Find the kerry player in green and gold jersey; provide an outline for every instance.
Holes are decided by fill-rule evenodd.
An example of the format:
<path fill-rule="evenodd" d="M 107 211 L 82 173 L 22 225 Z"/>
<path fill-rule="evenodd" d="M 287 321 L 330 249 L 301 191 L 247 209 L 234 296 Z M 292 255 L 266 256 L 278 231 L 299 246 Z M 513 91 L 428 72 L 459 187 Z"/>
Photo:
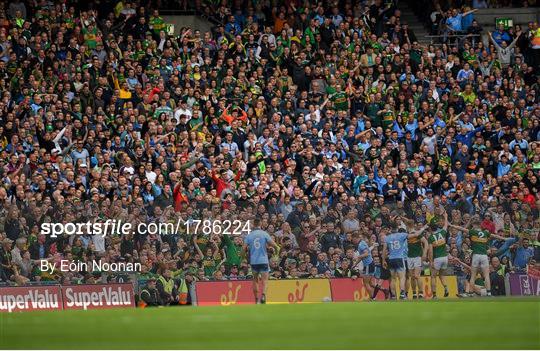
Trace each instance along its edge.
<path fill-rule="evenodd" d="M 424 287 L 421 282 L 420 277 L 422 267 L 422 263 L 426 260 L 429 244 L 427 240 L 424 236 L 408 238 L 407 273 L 407 291 L 409 286 L 411 287 L 413 299 L 423 298 Z M 418 229 L 422 224 L 411 220 L 406 222 L 409 227 L 416 225 Z"/>
<path fill-rule="evenodd" d="M 478 271 L 479 268 L 484 281 L 488 296 L 491 296 L 491 285 L 490 276 L 489 261 L 487 253 L 489 240 L 493 238 L 501 240 L 505 240 L 509 239 L 492 233 L 485 229 L 481 229 L 481 220 L 479 216 L 475 216 L 470 220 L 469 224 L 464 227 L 453 225 L 449 225 L 452 227 L 462 231 L 464 233 L 468 232 L 471 243 L 472 254 L 470 282 L 469 287 L 474 287 Z M 469 296 L 473 295 L 471 291 L 466 291 Z M 471 225 L 471 229 L 467 228 Z"/>
<path fill-rule="evenodd" d="M 443 215 L 444 222 L 441 228 L 440 225 L 440 219 L 433 219 L 430 224 L 431 233 L 428 238 L 429 246 L 429 258 L 431 265 L 431 287 L 434 300 L 436 297 L 436 286 L 437 276 L 438 276 L 444 288 L 444 295 L 446 298 L 449 294 L 444 272 L 444 271 L 448 266 L 447 240 L 448 232 L 448 216 L 446 210 Z"/>

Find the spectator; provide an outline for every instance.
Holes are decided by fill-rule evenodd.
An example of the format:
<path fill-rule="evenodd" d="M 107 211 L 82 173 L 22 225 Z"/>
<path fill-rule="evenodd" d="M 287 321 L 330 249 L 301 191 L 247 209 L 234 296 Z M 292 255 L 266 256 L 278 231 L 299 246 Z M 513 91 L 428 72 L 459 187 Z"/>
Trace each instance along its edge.
<path fill-rule="evenodd" d="M 516 269 L 524 271 L 529 263 L 530 259 L 534 257 L 534 248 L 531 246 L 528 238 L 523 238 L 518 244 L 517 248 L 515 250 L 513 265 Z"/>
<path fill-rule="evenodd" d="M 503 42 L 510 43 L 512 40 L 509 33 L 505 30 L 505 28 L 503 24 L 499 24 L 497 28 L 497 30 L 492 33 L 491 32 L 490 38 L 500 47 L 502 47 L 503 43 Z"/>
<path fill-rule="evenodd" d="M 451 10 L 451 13 L 446 21 L 447 26 L 448 30 L 452 33 L 456 32 L 458 33 L 468 29 L 463 25 L 463 18 L 477 11 L 476 7 L 475 9 L 469 10 L 461 13 L 456 9 Z M 467 24 L 473 21 L 468 19 L 466 19 Z"/>
<path fill-rule="evenodd" d="M 156 280 L 157 279 L 153 278 L 148 279 L 146 287 L 142 289 L 140 293 L 140 297 L 139 306 L 150 307 L 161 306 L 160 295 L 156 287 Z"/>
<path fill-rule="evenodd" d="M 506 272 L 506 267 L 499 261 L 498 257 L 495 256 L 491 258 L 490 268 L 490 272 L 491 288 L 493 296 L 502 296 L 506 295 L 505 284 L 504 279 Z"/>
<path fill-rule="evenodd" d="M 498 58 L 502 66 L 506 66 L 510 64 L 513 56 L 513 49 L 517 41 L 522 33 L 518 32 L 516 37 L 510 44 L 505 40 L 503 40 L 500 45 L 494 38 L 492 33 L 489 34 L 491 40 L 494 44 L 497 50 Z"/>

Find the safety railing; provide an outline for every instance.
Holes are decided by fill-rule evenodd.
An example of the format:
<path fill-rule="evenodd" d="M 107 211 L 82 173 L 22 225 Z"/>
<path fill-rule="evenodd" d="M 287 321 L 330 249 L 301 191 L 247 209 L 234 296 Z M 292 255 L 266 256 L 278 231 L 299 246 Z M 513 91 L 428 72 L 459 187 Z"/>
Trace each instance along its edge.
<path fill-rule="evenodd" d="M 476 42 L 481 40 L 482 34 L 439 34 L 437 35 L 425 35 L 424 37 L 428 39 L 432 45 L 439 45 L 446 44 L 450 46 L 458 46 L 461 41 L 465 39 L 470 38 L 474 45 Z"/>
<path fill-rule="evenodd" d="M 161 15 L 170 16 L 196 16 L 209 21 L 214 25 L 224 25 L 224 23 L 216 16 L 194 9 L 161 9 L 160 12 Z"/>

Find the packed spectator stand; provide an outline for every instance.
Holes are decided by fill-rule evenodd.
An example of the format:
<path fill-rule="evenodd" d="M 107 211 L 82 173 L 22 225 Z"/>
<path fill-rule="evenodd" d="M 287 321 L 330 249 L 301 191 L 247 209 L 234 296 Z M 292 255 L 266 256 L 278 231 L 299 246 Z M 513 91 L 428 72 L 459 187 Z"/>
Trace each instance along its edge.
<path fill-rule="evenodd" d="M 443 9 L 437 2 L 416 1 L 419 18 L 433 25 L 433 33 L 442 36 L 438 45 L 422 45 L 400 17 L 395 3 L 380 1 L 240 1 L 224 2 L 125 1 L 73 2 L 16 0 L 1 3 L 0 18 L 0 231 L 0 281 L 5 284 L 20 285 L 48 282 L 89 283 L 116 278 L 96 272 L 47 273 L 39 270 L 38 260 L 137 262 L 144 268 L 136 277 L 153 281 L 164 275 L 184 281 L 242 279 L 251 276 L 239 236 L 168 233 L 164 235 L 65 235 L 54 238 L 40 234 L 41 223 L 103 221 L 113 218 L 133 223 L 167 222 L 194 219 L 247 221 L 257 216 L 282 249 L 271 254 L 271 278 L 359 277 L 354 258 L 360 236 L 367 236 L 375 257 L 381 257 L 381 236 L 389 232 L 388 224 L 403 219 L 404 231 L 437 221 L 447 212 L 450 222 L 461 227 L 480 216 L 483 229 L 512 239 L 491 241 L 489 251 L 493 273 L 521 271 L 540 259 L 540 117 L 539 98 L 540 30 L 537 23 L 498 29 L 488 34 L 488 42 L 472 38 L 487 31 L 474 25 L 474 4 L 462 3 Z M 178 35 L 172 34 L 159 9 L 173 8 L 192 9 L 215 22 L 212 32 L 203 33 L 192 28 L 176 28 Z M 468 233 L 451 227 L 446 241 L 453 274 L 466 277 L 471 245 Z M 453 32 L 464 33 L 456 46 Z"/>

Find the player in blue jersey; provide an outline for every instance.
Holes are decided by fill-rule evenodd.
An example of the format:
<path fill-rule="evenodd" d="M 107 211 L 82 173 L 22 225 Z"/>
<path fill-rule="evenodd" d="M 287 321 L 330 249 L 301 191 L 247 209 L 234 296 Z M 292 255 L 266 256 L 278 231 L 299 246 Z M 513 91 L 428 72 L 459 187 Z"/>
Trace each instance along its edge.
<path fill-rule="evenodd" d="M 391 224 L 392 233 L 385 236 L 383 244 L 383 264 L 387 265 L 390 271 L 391 275 L 390 287 L 393 297 L 397 296 L 395 289 L 396 280 L 399 279 L 400 289 L 400 299 L 407 299 L 406 284 L 406 266 L 405 262 L 408 251 L 407 239 L 418 237 L 427 229 L 427 225 L 415 232 L 410 234 L 405 232 L 398 232 L 398 226 L 396 222 L 392 222 Z M 399 217 L 395 219 L 400 221 Z"/>
<path fill-rule="evenodd" d="M 266 303 L 266 292 L 269 273 L 269 262 L 267 250 L 268 245 L 273 247 L 277 250 L 279 250 L 279 246 L 273 241 L 268 233 L 259 228 L 260 223 L 258 219 L 254 219 L 254 230 L 252 231 L 246 236 L 244 244 L 244 250 L 249 253 L 250 263 L 253 274 L 253 290 L 255 298 L 255 302 L 263 304 Z M 259 299 L 259 286 L 262 285 L 262 293 Z"/>
<path fill-rule="evenodd" d="M 374 260 L 372 256 L 371 249 L 369 246 L 367 237 L 363 234 L 361 234 L 357 249 L 359 255 L 356 258 L 356 263 L 362 260 L 363 266 L 362 277 L 364 284 L 365 288 L 369 294 L 371 298 L 374 294 L 374 287 L 372 283 L 372 278 L 375 274 L 375 265 Z"/>

